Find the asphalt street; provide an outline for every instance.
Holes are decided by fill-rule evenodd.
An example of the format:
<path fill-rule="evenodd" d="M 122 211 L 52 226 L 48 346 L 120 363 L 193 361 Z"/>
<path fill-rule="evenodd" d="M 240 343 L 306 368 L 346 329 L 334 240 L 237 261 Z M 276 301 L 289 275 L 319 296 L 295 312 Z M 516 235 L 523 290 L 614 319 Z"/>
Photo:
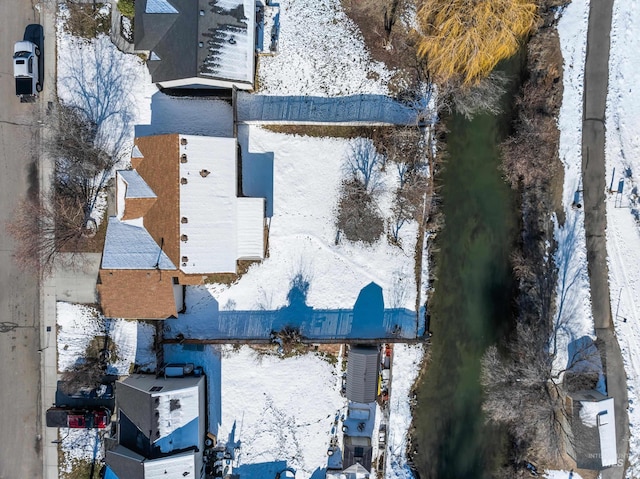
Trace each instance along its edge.
<path fill-rule="evenodd" d="M 0 372 L 0 417 L 2 421 L 0 432 L 0 479 L 43 478 L 42 450 L 43 446 L 41 417 L 40 374 L 41 359 L 38 351 L 41 347 L 39 312 L 40 300 L 37 277 L 20 271 L 13 259 L 15 245 L 6 232 L 4 226 L 18 202 L 28 194 L 38 191 L 38 165 L 40 102 L 22 104 L 16 96 L 12 67 L 13 44 L 22 38 L 26 25 L 40 22 L 39 14 L 30 1 L 5 0 L 0 3 L 0 46 L 0 151 L 0 265 Z"/>

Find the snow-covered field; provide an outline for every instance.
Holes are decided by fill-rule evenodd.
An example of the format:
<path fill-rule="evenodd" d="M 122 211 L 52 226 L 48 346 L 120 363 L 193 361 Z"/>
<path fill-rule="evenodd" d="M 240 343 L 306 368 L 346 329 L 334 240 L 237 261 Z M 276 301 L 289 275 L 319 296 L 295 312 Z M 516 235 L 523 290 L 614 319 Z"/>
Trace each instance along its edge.
<path fill-rule="evenodd" d="M 606 178 L 613 183 L 613 190 L 618 191 L 619 181 L 623 182 L 621 195 L 609 193 L 607 199 L 607 239 L 611 308 L 617 335 L 622 351 L 626 370 L 629 401 L 630 441 L 628 478 L 640 477 L 640 410 L 636 406 L 640 400 L 640 208 L 638 201 L 638 187 L 640 171 L 640 138 L 637 131 L 640 120 L 640 104 L 637 77 L 640 61 L 635 53 L 640 49 L 640 1 L 635 0 L 614 1 L 609 70 L 609 88 L 606 110 Z"/>

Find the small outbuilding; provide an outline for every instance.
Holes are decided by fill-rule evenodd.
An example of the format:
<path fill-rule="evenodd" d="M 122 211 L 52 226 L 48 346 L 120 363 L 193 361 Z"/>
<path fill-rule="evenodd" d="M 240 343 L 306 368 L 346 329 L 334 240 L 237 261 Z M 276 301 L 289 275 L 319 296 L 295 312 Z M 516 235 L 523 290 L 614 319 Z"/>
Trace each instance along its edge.
<path fill-rule="evenodd" d="M 348 358 L 347 373 L 346 396 L 351 401 L 359 403 L 370 403 L 376 400 L 379 369 L 379 351 L 377 347 L 373 346 L 355 346 L 350 349 Z"/>

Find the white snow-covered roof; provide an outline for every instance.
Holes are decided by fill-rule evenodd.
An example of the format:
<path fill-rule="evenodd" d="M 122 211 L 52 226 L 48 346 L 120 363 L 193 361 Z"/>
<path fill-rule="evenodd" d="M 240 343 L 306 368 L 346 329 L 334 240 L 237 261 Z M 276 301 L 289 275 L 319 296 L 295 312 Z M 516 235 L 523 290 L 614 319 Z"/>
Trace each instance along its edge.
<path fill-rule="evenodd" d="M 238 258 L 245 259 L 261 259 L 264 254 L 264 226 L 265 204 L 264 198 L 250 198 L 244 197 L 237 200 L 237 252 Z"/>
<path fill-rule="evenodd" d="M 200 273 L 235 272 L 239 249 L 254 254 L 257 250 L 256 245 L 262 242 L 262 226 L 258 229 L 255 223 L 257 216 L 258 204 L 261 200 L 245 202 L 239 207 L 240 202 L 237 196 L 237 181 L 236 140 L 232 138 L 180 136 L 188 141 L 186 145 L 180 145 L 180 154 L 187 154 L 187 161 L 180 164 L 180 216 L 187 219 L 186 223 L 180 222 L 180 250 L 181 262 L 180 269 L 187 274 Z M 242 225 L 239 230 L 240 220 L 239 210 L 242 215 Z M 254 257 L 263 258 L 261 250 Z M 263 217 L 261 209 L 261 222 Z"/>
<path fill-rule="evenodd" d="M 144 12 L 149 14 L 161 13 L 165 13 L 174 14 L 179 12 L 166 0 L 147 0 L 146 8 Z"/>
<path fill-rule="evenodd" d="M 189 478 L 197 478 L 195 463 L 196 459 L 195 451 L 194 450 L 183 453 L 169 456 L 162 458 L 151 460 L 148 459 L 143 462 L 145 479 Z"/>
<path fill-rule="evenodd" d="M 603 467 L 611 466 L 617 464 L 617 452 L 615 426 L 614 405 L 614 398 L 608 398 L 600 401 L 581 401 L 580 419 L 585 426 L 590 427 L 597 427 L 598 431 L 600 446 L 600 455 Z"/>
<path fill-rule="evenodd" d="M 156 410 L 158 413 L 158 431 L 161 435 L 153 442 L 162 442 L 162 439 L 168 436 L 172 436 L 170 443 L 165 446 L 167 447 L 159 446 L 163 452 L 169 452 L 190 447 L 199 443 L 198 433 L 200 432 L 198 428 L 184 429 L 180 429 L 199 418 L 199 391 L 197 387 L 186 388 L 182 390 L 155 393 L 151 396 L 159 399 Z"/>
<path fill-rule="evenodd" d="M 144 157 L 137 145 L 134 145 L 132 149 L 131 158 L 144 158 Z"/>
<path fill-rule="evenodd" d="M 136 170 L 121 170 L 116 173 L 126 182 L 126 187 L 125 198 L 156 198 L 157 196 L 144 180 L 138 173 Z"/>
<path fill-rule="evenodd" d="M 598 430 L 600 439 L 601 459 L 603 467 L 612 466 L 617 464 L 617 449 L 615 425 L 614 402 L 614 398 L 608 398 L 598 403 L 601 407 L 597 417 Z"/>
<path fill-rule="evenodd" d="M 177 269 L 172 262 L 150 235 L 143 227 L 133 225 L 122 222 L 115 217 L 109 217 L 102 260 L 102 269 L 156 269 L 169 270 Z"/>
<path fill-rule="evenodd" d="M 244 26 L 230 25 L 217 29 L 215 33 L 216 43 L 209 48 L 210 53 L 204 63 L 204 68 L 201 72 L 201 76 L 219 78 L 253 83 L 254 69 L 255 37 L 255 0 L 220 0 L 216 2 L 216 8 L 230 12 L 242 6 L 245 17 L 240 20 Z"/>

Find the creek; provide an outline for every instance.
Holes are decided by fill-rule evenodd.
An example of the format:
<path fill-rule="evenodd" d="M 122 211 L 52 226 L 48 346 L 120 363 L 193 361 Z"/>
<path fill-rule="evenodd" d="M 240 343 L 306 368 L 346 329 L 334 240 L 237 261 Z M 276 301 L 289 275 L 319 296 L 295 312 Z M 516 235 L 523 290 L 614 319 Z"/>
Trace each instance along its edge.
<path fill-rule="evenodd" d="M 413 461 L 421 479 L 432 478 L 489 478 L 492 470 L 504 459 L 508 445 L 503 430 L 486 424 L 482 409 L 482 389 L 479 382 L 481 357 L 488 346 L 495 343 L 508 329 L 514 314 L 513 307 L 514 287 L 509 258 L 517 239 L 519 210 L 514 193 L 504 181 L 499 167 L 501 161 L 498 146 L 508 134 L 512 116 L 510 105 L 520 83 L 514 80 L 503 98 L 503 113 L 496 115 L 480 114 L 471 121 L 455 113 L 443 119 L 448 130 L 446 141 L 447 157 L 438 179 L 445 223 L 436 240 L 436 279 L 430 309 L 430 329 L 432 333 L 431 362 L 416 389 L 417 404 L 414 410 Z M 516 77 L 521 65 L 521 58 L 514 58 L 502 65 L 506 72 Z"/>

